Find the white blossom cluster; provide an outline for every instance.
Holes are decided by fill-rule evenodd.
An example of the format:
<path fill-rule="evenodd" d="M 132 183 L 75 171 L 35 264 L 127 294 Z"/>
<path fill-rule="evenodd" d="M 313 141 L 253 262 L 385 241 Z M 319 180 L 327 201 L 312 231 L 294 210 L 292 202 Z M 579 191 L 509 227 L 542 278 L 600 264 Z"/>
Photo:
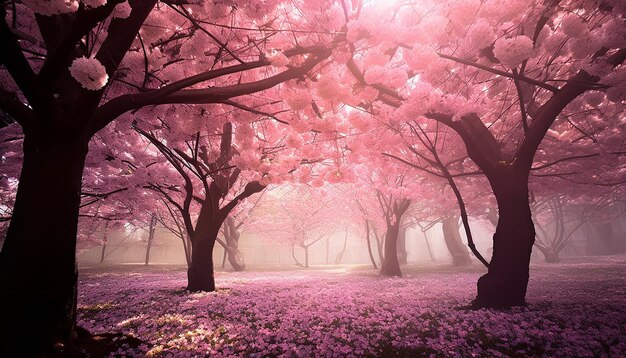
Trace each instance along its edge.
<path fill-rule="evenodd" d="M 69 68 L 71 76 L 81 84 L 83 88 L 94 91 L 99 90 L 105 86 L 108 80 L 108 76 L 105 67 L 96 59 L 92 57 L 82 57 L 74 60 Z"/>
<path fill-rule="evenodd" d="M 525 60 L 531 57 L 533 52 L 533 42 L 528 36 L 517 36 L 516 37 L 506 38 L 501 38 L 496 41 L 493 52 L 496 58 L 503 64 L 510 67 L 515 67 L 520 64 Z"/>

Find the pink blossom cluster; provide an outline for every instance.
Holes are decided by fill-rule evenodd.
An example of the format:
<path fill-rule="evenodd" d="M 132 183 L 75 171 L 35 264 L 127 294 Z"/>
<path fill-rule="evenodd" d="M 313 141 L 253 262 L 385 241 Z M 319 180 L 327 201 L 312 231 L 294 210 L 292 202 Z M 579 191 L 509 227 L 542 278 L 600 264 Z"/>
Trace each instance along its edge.
<path fill-rule="evenodd" d="M 90 90 L 98 90 L 104 87 L 109 79 L 105 68 L 100 62 L 100 61 L 93 57 L 88 58 L 83 56 L 74 60 L 69 69 L 73 78 L 81 84 L 83 88 Z"/>
<path fill-rule="evenodd" d="M 380 356 L 391 355 L 414 356 L 620 356 L 626 352 L 626 344 L 623 278 L 624 256 L 591 259 L 562 266 L 539 265 L 532 267 L 533 280 L 529 288 L 527 307 L 503 311 L 462 309 L 475 294 L 475 280 L 481 274 L 477 266 L 466 272 L 454 269 L 437 270 L 427 267 L 408 268 L 405 278 L 382 278 L 369 271 L 347 269 L 281 272 L 218 273 L 218 291 L 210 293 L 191 293 L 184 291 L 185 273 L 174 269 L 134 269 L 127 271 L 84 270 L 81 275 L 78 324 L 93 332 L 123 331 L 144 340 L 146 344 L 136 349 L 120 350 L 112 355 L 170 357 L 207 355 L 222 356 Z"/>

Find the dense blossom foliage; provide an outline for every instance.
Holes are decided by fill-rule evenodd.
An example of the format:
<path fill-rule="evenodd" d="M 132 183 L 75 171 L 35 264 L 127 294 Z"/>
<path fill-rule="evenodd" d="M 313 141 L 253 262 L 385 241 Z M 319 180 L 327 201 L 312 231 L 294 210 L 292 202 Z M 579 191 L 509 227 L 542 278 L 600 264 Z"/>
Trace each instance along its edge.
<path fill-rule="evenodd" d="M 272 185 L 297 183 L 321 188 L 316 195 L 327 196 L 329 184 L 348 184 L 354 191 L 353 219 L 376 234 L 385 226 L 387 248 L 392 248 L 402 224 L 437 220 L 452 211 L 493 218 L 496 206 L 499 210 L 489 271 L 479 283 L 478 307 L 508 307 L 525 303 L 529 259 L 536 236 L 530 207 L 560 199 L 580 208 L 602 196 L 604 203 L 623 201 L 626 170 L 624 144 L 626 85 L 626 2 L 619 0 L 532 0 L 290 1 L 24 0 L 2 3 L 0 77 L 0 223 L 11 221 L 0 259 L 0 277 L 9 309 L 28 301 L 52 309 L 24 320 L 28 310 L 9 310 L 8 327 L 49 325 L 37 340 L 48 346 L 59 337 L 73 337 L 76 237 L 91 237 L 99 219 L 116 220 L 118 225 L 140 225 L 167 212 L 182 241 L 218 234 L 219 226 L 239 201 Z M 185 350 L 185 342 L 213 342 L 199 350 L 224 354 L 312 354 L 316 349 L 338 355 L 347 353 L 382 355 L 390 351 L 471 355 L 484 344 L 506 354 L 537 354 L 594 355 L 624 348 L 604 339 L 624 341 L 604 319 L 606 312 L 599 307 L 595 331 L 584 332 L 591 346 L 575 345 L 577 334 L 563 328 L 553 342 L 546 336 L 565 314 L 550 310 L 535 314 L 532 307 L 508 313 L 453 311 L 433 282 L 426 281 L 428 307 L 409 299 L 423 288 L 415 281 L 334 281 L 323 275 L 300 279 L 290 275 L 276 292 L 265 278 L 250 276 L 244 285 L 227 276 L 231 291 L 189 296 L 181 294 L 161 300 L 182 310 L 157 319 L 140 303 L 124 326 L 154 343 L 150 352 Z M 544 336 L 540 346 L 490 327 L 495 341 L 470 323 L 485 316 L 487 326 L 505 322 L 526 327 L 526 338 Z M 143 320 L 151 327 L 177 322 L 177 337 L 161 336 L 134 324 Z M 296 341 L 303 351 L 280 342 L 298 324 L 312 324 Z M 458 329 L 467 326 L 478 332 L 478 348 L 468 345 Z M 305 248 L 338 225 L 332 223 L 313 229 Z M 208 304 L 219 316 L 186 314 L 187 304 L 193 310 Z M 256 331 L 268 337 L 260 347 L 245 342 Z M 278 320 L 254 322 L 271 308 L 280 313 Z M 467 299 L 473 288 L 458 282 L 458 300 Z M 375 305 L 372 297 L 403 301 L 398 306 Z M 369 314 L 386 327 L 382 332 L 370 330 Z M 23 278 L 12 275 L 26 260 L 31 264 Z M 194 251 L 210 257 L 213 241 Z M 342 291 L 346 307 L 327 298 Z M 259 301 L 255 295 L 274 295 L 283 301 Z M 564 303 L 569 311 L 581 311 L 583 303 Z M 211 225 L 193 227 L 219 211 Z M 295 241 L 291 231 L 272 237 Z M 198 322 L 204 317 L 221 321 L 222 325 Z M 419 331 L 435 324 L 438 334 Z M 347 328 L 359 338 L 348 343 Z M 321 217 L 338 216 L 323 207 Z M 313 292 L 329 295 L 318 303 Z M 119 323 L 115 314 L 101 322 Z M 175 273 L 158 284 L 178 280 Z M 597 218 L 611 216 L 594 209 Z M 316 219 L 300 210 L 302 219 Z M 314 316 L 317 305 L 327 310 Z M 299 316 L 297 309 L 312 308 Z M 197 290 L 214 290 L 214 284 Z"/>
<path fill-rule="evenodd" d="M 396 354 L 411 356 L 558 356 L 563 357 L 618 356 L 626 352 L 626 337 L 622 326 L 625 319 L 623 290 L 624 256 L 616 256 L 571 262 L 559 267 L 540 265 L 532 267 L 535 279 L 529 288 L 529 306 L 502 311 L 462 309 L 468 295 L 474 290 L 473 282 L 479 274 L 477 270 L 462 271 L 429 267 L 412 268 L 403 279 L 376 277 L 366 271 L 340 269 L 319 271 L 223 273 L 219 277 L 218 292 L 190 294 L 180 289 L 184 286 L 184 273 L 175 269 L 118 271 L 106 272 L 99 269 L 86 269 L 80 284 L 79 324 L 95 332 L 122 331 L 144 340 L 147 344 L 135 350 L 120 349 L 115 355 L 180 357 L 207 354 L 214 356 L 244 355 L 249 356 L 283 355 L 290 356 L 352 356 Z"/>

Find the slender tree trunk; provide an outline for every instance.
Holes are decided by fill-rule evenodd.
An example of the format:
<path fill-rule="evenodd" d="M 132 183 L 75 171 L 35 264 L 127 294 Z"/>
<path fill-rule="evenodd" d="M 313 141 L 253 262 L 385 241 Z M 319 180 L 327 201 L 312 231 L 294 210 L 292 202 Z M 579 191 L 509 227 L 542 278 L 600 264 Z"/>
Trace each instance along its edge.
<path fill-rule="evenodd" d="M 471 265 L 472 262 L 469 253 L 460 236 L 458 223 L 459 219 L 458 215 L 450 215 L 442 220 L 442 229 L 445 243 L 452 257 L 454 266 L 464 266 Z"/>
<path fill-rule="evenodd" d="M 305 261 L 304 266 L 307 268 L 309 268 L 309 248 L 308 246 L 304 246 L 305 257 Z"/>
<path fill-rule="evenodd" d="M 49 351 L 56 342 L 69 343 L 74 336 L 76 320 L 77 273 L 75 253 L 82 175 L 88 142 L 76 141 L 55 132 L 45 138 L 39 138 L 26 134 L 24 145 L 24 160 L 12 218 L 0 256 L 0 286 L 3 290 L 0 299 L 0 357 L 4 350 L 19 352 L 24 356 L 54 354 Z M 20 344 L 26 336 L 29 344 Z"/>
<path fill-rule="evenodd" d="M 149 263 L 150 257 L 150 252 L 154 237 L 154 235 L 156 227 L 156 216 L 153 214 L 150 221 L 148 233 L 148 239 L 145 258 L 145 263 L 146 267 Z"/>
<path fill-rule="evenodd" d="M 400 265 L 406 265 L 407 263 L 408 253 L 406 249 L 406 235 L 407 227 L 400 226 L 398 234 L 397 246 L 398 256 L 398 260 Z"/>
<path fill-rule="evenodd" d="M 337 256 L 335 261 L 335 265 L 339 265 L 341 263 L 343 256 L 345 253 L 347 247 L 348 231 L 346 229 L 344 240 L 343 247 L 342 249 Z"/>
<path fill-rule="evenodd" d="M 105 225 L 103 236 L 103 242 L 102 246 L 100 259 L 99 263 L 102 264 L 103 264 L 105 258 L 105 254 L 108 240 L 108 220 Z"/>
<path fill-rule="evenodd" d="M 105 255 L 107 244 L 105 240 L 102 245 L 100 259 L 99 263 L 102 264 L 103 264 L 105 257 Z M 106 235 L 105 238 L 106 240 Z"/>
<path fill-rule="evenodd" d="M 384 255 L 383 250 L 384 242 L 384 238 L 382 238 L 383 242 L 381 244 L 381 239 L 377 233 L 376 231 L 376 227 L 372 227 L 372 232 L 374 233 L 374 237 L 377 245 L 377 250 L 381 266 L 383 265 L 384 261 Z"/>
<path fill-rule="evenodd" d="M 228 228 L 224 230 L 226 243 L 228 247 L 225 248 L 227 257 L 229 262 L 235 271 L 242 272 L 240 271 L 245 271 L 245 264 L 242 252 L 238 248 L 239 241 L 240 237 L 240 233 L 233 219 L 228 217 L 224 224 Z"/>
<path fill-rule="evenodd" d="M 432 262 L 435 262 L 436 260 L 432 251 L 432 250 L 426 231 L 422 231 L 424 237 L 428 252 Z"/>
<path fill-rule="evenodd" d="M 221 268 L 223 269 L 225 268 L 228 254 L 228 251 L 226 247 L 224 247 L 224 250 L 222 260 Z"/>
<path fill-rule="evenodd" d="M 532 249 L 535 239 L 535 231 L 531 216 L 528 194 L 527 176 L 503 175 L 489 178 L 498 204 L 499 213 L 497 226 L 493 239 L 494 246 L 492 259 L 489 265 L 488 273 L 480 278 L 478 282 L 478 295 L 474 303 L 477 307 L 489 307 L 494 308 L 524 305 L 526 292 L 529 276 L 529 266 Z"/>
<path fill-rule="evenodd" d="M 330 240 L 329 238 L 326 238 L 326 263 L 328 266 L 329 262 Z"/>
<path fill-rule="evenodd" d="M 370 236 L 370 227 L 369 222 L 370 221 L 366 220 L 366 235 L 368 251 L 369 256 L 374 269 L 377 271 L 378 267 L 374 258 L 371 245 Z"/>
<path fill-rule="evenodd" d="M 292 257 L 297 266 L 303 267 L 304 266 L 303 264 L 299 262 L 295 253 L 295 245 L 292 245 L 292 250 L 291 248 L 292 256 Z"/>
<path fill-rule="evenodd" d="M 399 219 L 394 223 L 389 223 L 387 226 L 387 231 L 385 236 L 384 251 L 384 261 L 381 265 L 381 275 L 388 276 L 396 276 L 401 277 L 402 275 L 400 268 L 398 257 L 397 248 L 397 243 L 399 228 Z"/>

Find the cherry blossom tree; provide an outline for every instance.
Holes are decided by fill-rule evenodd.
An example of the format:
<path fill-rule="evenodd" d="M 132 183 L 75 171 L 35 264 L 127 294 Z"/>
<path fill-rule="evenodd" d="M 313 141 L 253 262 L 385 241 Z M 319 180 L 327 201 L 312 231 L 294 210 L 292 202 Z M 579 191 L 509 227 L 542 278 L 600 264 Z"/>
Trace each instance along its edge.
<path fill-rule="evenodd" d="M 552 124 L 566 120 L 571 110 L 578 111 L 580 105 L 592 107 L 607 103 L 617 104 L 617 113 L 623 110 L 623 62 L 626 56 L 623 38 L 623 4 L 615 2 L 597 8 L 596 2 L 554 1 L 543 2 L 519 1 L 504 7 L 497 1 L 464 1 L 460 4 L 445 1 L 404 4 L 386 8 L 378 7 L 355 12 L 348 28 L 347 65 L 357 85 L 375 91 L 363 104 L 364 108 L 393 114 L 387 120 L 405 121 L 423 117 L 451 128 L 462 140 L 470 158 L 487 178 L 498 203 L 499 218 L 494 238 L 494 249 L 488 273 L 479 280 L 477 297 L 473 304 L 478 307 L 505 307 L 524 304 L 529 274 L 528 268 L 535 235 L 528 196 L 528 180 L 535 156 Z M 383 27 L 397 29 L 392 39 L 375 30 Z M 398 110 L 383 110 L 371 105 L 373 99 Z M 619 123 L 618 116 L 609 116 Z"/>
<path fill-rule="evenodd" d="M 265 240 L 283 243 L 291 248 L 293 258 L 296 265 L 308 268 L 310 264 L 309 249 L 314 245 L 337 232 L 343 231 L 348 232 L 351 225 L 349 218 L 343 210 L 341 204 L 336 197 L 330 196 L 322 189 L 318 189 L 305 185 L 297 185 L 275 190 L 276 193 L 266 195 L 256 211 L 253 222 L 246 228 Z M 302 249 L 304 258 L 300 260 L 296 248 Z"/>
<path fill-rule="evenodd" d="M 76 284 L 75 251 L 81 180 L 89 141 L 97 132 L 128 112 L 155 105 L 187 103 L 220 103 L 270 88 L 284 81 L 302 76 L 330 55 L 329 44 L 338 37 L 332 32 L 342 26 L 343 19 L 332 10 L 327 15 L 314 15 L 329 8 L 324 5 L 306 6 L 296 12 L 296 3 L 278 7 L 278 2 L 212 3 L 187 4 L 176 1 L 141 0 L 121 1 L 51 1 L 30 0 L 21 2 L 2 2 L 3 15 L 0 27 L 2 74 L 1 109 L 24 128 L 24 159 L 11 221 L 0 257 L 1 278 L 5 292 L 2 304 L 4 316 L 3 324 L 13 332 L 24 332 L 30 326 L 41 327 L 30 346 L 35 351 L 47 350 L 56 342 L 69 342 L 74 332 L 73 305 Z M 305 32 L 292 32 L 295 27 Z M 273 23 L 280 27 L 273 31 Z"/>

